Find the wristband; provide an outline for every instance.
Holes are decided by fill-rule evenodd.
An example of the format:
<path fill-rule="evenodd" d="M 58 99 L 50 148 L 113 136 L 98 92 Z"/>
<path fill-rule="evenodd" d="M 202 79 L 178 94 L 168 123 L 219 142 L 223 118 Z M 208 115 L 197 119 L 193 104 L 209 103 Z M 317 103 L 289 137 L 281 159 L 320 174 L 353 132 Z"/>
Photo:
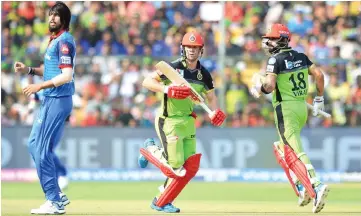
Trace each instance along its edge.
<path fill-rule="evenodd" d="M 29 75 L 30 75 L 34 76 L 35 74 L 35 69 L 31 67 L 29 67 L 28 74 Z"/>
<path fill-rule="evenodd" d="M 322 96 L 316 96 L 314 99 L 317 101 L 323 101 L 324 99 L 324 97 Z"/>
<path fill-rule="evenodd" d="M 264 88 L 263 84 L 261 87 L 261 91 L 265 94 L 269 94 L 271 92 L 267 92 Z"/>

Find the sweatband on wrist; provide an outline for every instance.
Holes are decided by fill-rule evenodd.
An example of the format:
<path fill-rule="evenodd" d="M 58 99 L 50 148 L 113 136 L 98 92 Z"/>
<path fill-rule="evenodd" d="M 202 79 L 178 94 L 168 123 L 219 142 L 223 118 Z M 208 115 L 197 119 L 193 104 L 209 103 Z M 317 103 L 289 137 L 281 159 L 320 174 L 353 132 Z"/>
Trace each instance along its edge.
<path fill-rule="evenodd" d="M 268 94 L 272 92 L 267 92 L 264 88 L 263 84 L 261 87 L 261 91 L 265 94 Z"/>
<path fill-rule="evenodd" d="M 31 67 L 29 67 L 28 74 L 29 75 L 30 75 L 34 76 L 35 74 L 35 69 Z"/>

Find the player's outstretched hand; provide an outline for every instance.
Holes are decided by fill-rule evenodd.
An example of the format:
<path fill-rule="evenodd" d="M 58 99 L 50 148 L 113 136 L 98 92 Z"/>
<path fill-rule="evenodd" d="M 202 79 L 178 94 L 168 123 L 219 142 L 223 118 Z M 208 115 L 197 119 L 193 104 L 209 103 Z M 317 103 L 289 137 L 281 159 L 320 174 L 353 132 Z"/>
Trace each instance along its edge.
<path fill-rule="evenodd" d="M 29 69 L 28 68 L 24 63 L 20 62 L 15 62 L 14 65 L 14 69 L 16 73 L 20 72 L 21 73 L 27 73 Z"/>
<path fill-rule="evenodd" d="M 23 89 L 23 93 L 27 96 L 29 97 L 31 95 L 41 90 L 41 84 L 31 84 L 27 86 Z"/>
<path fill-rule="evenodd" d="M 319 114 L 319 110 L 323 111 L 324 109 L 324 97 L 322 96 L 316 96 L 313 101 L 313 113 L 312 111 L 313 116 L 317 116 Z"/>
<path fill-rule="evenodd" d="M 166 88 L 165 86 L 164 93 L 166 93 L 167 94 L 169 98 L 182 99 L 184 99 L 190 96 L 191 92 L 190 88 L 187 86 L 167 86 Z"/>
<path fill-rule="evenodd" d="M 218 109 L 217 109 L 209 116 L 211 120 L 211 123 L 215 126 L 221 126 L 225 119 L 226 119 L 226 115 L 225 114 L 222 110 Z"/>

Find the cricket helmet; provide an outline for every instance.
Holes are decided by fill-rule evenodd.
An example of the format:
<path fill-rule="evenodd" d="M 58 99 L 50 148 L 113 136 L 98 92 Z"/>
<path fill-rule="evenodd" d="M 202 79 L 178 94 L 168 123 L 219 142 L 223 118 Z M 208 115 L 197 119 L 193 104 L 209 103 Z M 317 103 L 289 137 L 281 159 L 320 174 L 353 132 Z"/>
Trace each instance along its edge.
<path fill-rule="evenodd" d="M 183 37 L 181 44 L 183 46 L 197 46 L 202 47 L 204 46 L 204 42 L 202 37 L 199 33 L 195 32 L 187 32 Z"/>
<path fill-rule="evenodd" d="M 274 54 L 280 51 L 280 49 L 287 48 L 289 42 L 291 38 L 291 34 L 289 30 L 286 26 L 282 24 L 276 23 L 277 24 L 273 24 L 266 34 L 262 36 L 262 47 L 268 55 L 269 54 Z"/>

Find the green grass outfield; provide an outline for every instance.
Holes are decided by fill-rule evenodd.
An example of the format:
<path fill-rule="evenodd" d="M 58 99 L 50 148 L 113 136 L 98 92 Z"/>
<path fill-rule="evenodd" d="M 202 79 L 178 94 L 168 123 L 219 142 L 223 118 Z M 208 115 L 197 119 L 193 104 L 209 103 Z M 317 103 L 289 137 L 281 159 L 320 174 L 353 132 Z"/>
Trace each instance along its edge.
<path fill-rule="evenodd" d="M 273 215 L 281 216 L 290 215 L 311 215 L 312 206 L 300 207 L 297 206 L 297 198 L 289 185 L 284 183 L 214 183 L 192 182 L 183 192 L 178 198 L 174 204 L 181 209 L 180 215 Z M 150 204 L 161 182 L 72 182 L 66 192 L 72 203 L 66 209 L 68 215 L 168 215 L 150 209 Z M 29 215 L 30 209 L 40 206 L 44 201 L 44 197 L 38 183 L 2 183 L 2 205 L 1 211 L 3 216 L 12 216 Z M 319 215 L 338 215 L 342 216 L 355 215 L 361 215 L 361 183 L 349 183 L 345 184 L 330 184 L 330 192 L 326 206 Z"/>

